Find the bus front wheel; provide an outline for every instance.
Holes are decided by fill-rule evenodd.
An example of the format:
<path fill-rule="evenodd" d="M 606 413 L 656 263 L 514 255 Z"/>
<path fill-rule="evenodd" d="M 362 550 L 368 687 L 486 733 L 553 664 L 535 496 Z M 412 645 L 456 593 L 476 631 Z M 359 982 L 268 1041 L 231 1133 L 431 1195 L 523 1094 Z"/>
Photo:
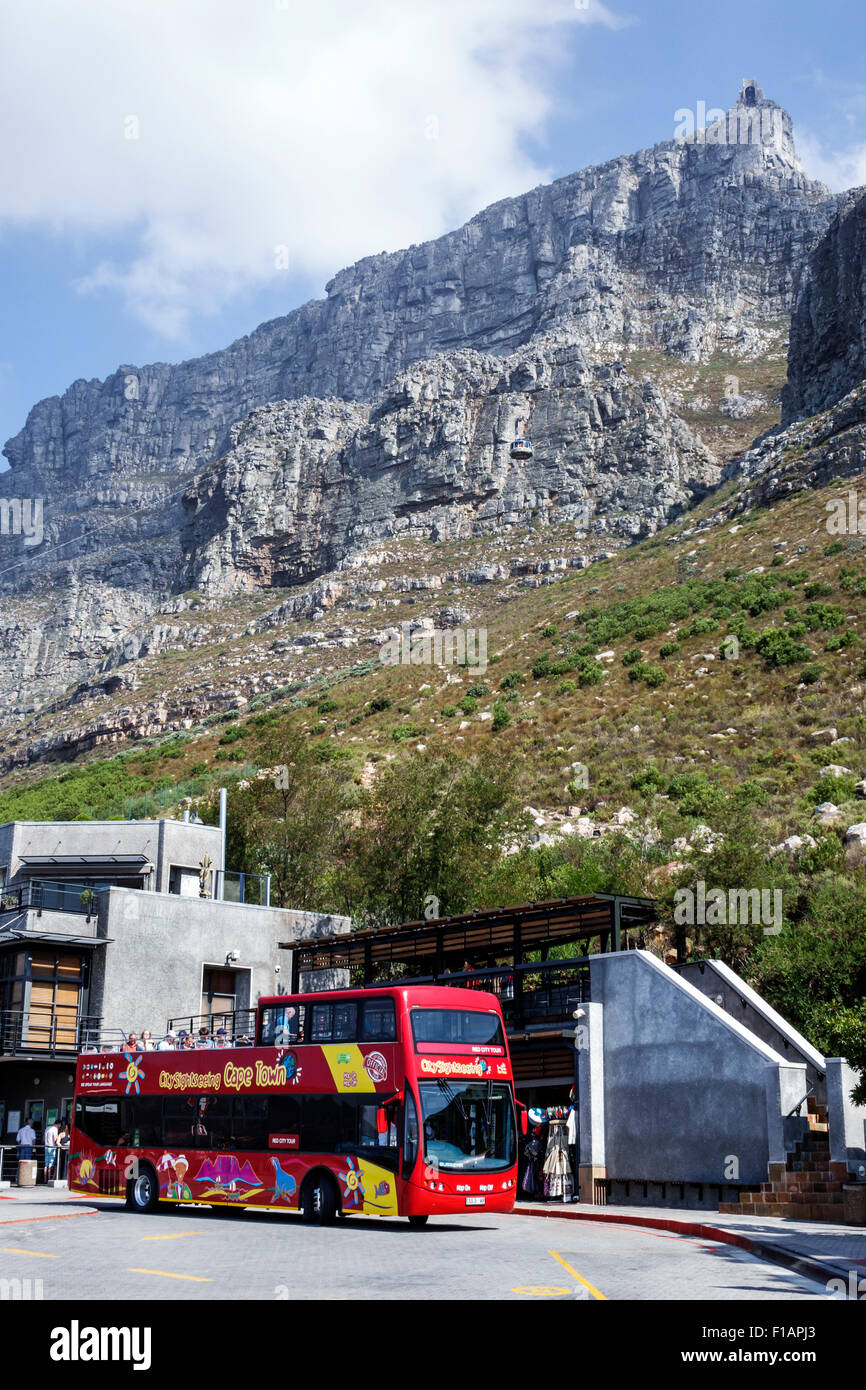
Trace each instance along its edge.
<path fill-rule="evenodd" d="M 127 1183 L 126 1205 L 128 1209 L 143 1214 L 151 1213 L 156 1211 L 159 1203 L 159 1188 L 156 1173 L 150 1165 L 141 1163 L 137 1176 Z"/>
<path fill-rule="evenodd" d="M 415 1228 L 422 1228 L 428 1223 L 428 1215 L 424 1215 L 410 1215 L 408 1219 L 410 1227 Z"/>
<path fill-rule="evenodd" d="M 308 1178 L 302 1193 L 301 1206 L 303 1219 L 307 1222 L 322 1226 L 332 1224 L 337 1212 L 337 1194 L 332 1179 L 323 1173 L 317 1173 Z"/>

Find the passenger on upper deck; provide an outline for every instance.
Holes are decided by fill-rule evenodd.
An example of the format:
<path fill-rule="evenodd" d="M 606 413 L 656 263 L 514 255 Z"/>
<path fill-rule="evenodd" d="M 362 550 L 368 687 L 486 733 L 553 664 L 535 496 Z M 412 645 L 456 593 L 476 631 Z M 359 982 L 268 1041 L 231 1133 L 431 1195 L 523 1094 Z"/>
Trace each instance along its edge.
<path fill-rule="evenodd" d="M 288 1006 L 282 1014 L 281 1019 L 276 1028 L 274 1041 L 276 1046 L 285 1046 L 302 1040 L 296 1007 Z"/>

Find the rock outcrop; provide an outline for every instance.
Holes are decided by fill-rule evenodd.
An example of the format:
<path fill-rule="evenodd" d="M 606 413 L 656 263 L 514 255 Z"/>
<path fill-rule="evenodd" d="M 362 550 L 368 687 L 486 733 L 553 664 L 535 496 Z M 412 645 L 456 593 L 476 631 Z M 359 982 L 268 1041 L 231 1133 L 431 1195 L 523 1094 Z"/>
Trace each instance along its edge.
<path fill-rule="evenodd" d="M 810 257 L 808 271 L 792 317 L 787 385 L 783 392 L 783 422 L 810 415 L 834 405 L 866 377 L 866 192 L 862 188 L 846 194 L 837 217 Z"/>
<path fill-rule="evenodd" d="M 719 480 L 716 460 L 650 384 L 637 385 L 620 366 L 592 366 L 569 344 L 541 340 L 504 359 L 464 352 L 420 363 L 397 378 L 372 411 L 334 401 L 287 402 L 263 407 L 232 432 L 232 446 L 226 456 L 196 479 L 183 498 L 189 516 L 182 538 L 187 557 L 185 584 L 214 596 L 267 585 L 297 584 L 342 565 L 348 557 L 392 538 L 452 540 L 534 522 L 575 521 L 579 532 L 630 539 L 652 532 Z M 518 419 L 532 432 L 532 458 L 512 459 L 510 449 Z"/>

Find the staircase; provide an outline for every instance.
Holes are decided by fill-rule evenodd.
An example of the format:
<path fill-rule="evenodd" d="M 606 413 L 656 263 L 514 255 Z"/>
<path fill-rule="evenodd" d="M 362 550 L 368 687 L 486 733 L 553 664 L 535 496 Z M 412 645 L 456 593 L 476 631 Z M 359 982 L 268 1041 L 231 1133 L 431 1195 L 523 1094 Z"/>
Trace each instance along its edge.
<path fill-rule="evenodd" d="M 769 1181 L 762 1184 L 759 1192 L 741 1193 L 737 1203 L 727 1202 L 719 1203 L 719 1211 L 727 1214 L 779 1217 L 816 1221 L 843 1221 L 843 1184 L 847 1178 L 847 1163 L 830 1161 L 827 1109 L 810 1101 L 808 1117 L 809 1132 L 784 1163 L 770 1163 L 769 1168 Z"/>

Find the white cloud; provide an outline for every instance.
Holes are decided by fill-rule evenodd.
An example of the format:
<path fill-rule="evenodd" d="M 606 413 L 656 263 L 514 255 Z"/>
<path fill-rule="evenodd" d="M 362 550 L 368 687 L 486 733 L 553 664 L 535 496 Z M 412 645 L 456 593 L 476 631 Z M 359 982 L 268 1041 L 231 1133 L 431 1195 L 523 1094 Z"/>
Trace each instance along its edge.
<path fill-rule="evenodd" d="M 526 150 L 525 139 L 541 135 L 550 107 L 551 76 L 575 25 L 598 23 L 618 28 L 620 21 L 598 0 L 581 9 L 571 0 L 263 0 L 89 0 L 86 6 L 45 0 L 5 8 L 0 75 L 0 186 L 3 190 L 0 224 L 47 228 L 62 236 L 99 237 L 102 251 L 80 287 L 118 293 L 131 311 L 166 336 L 183 337 L 191 315 L 213 311 L 235 293 L 280 276 L 275 262 L 288 256 L 289 270 L 321 280 L 361 256 L 435 236 L 490 202 L 533 186 L 548 176 Z"/>
<path fill-rule="evenodd" d="M 832 191 L 837 193 L 866 184 L 866 143 L 853 144 L 841 149 L 829 150 L 824 143 L 807 131 L 800 135 L 795 130 L 795 140 L 798 156 L 808 176 L 826 183 Z"/>

